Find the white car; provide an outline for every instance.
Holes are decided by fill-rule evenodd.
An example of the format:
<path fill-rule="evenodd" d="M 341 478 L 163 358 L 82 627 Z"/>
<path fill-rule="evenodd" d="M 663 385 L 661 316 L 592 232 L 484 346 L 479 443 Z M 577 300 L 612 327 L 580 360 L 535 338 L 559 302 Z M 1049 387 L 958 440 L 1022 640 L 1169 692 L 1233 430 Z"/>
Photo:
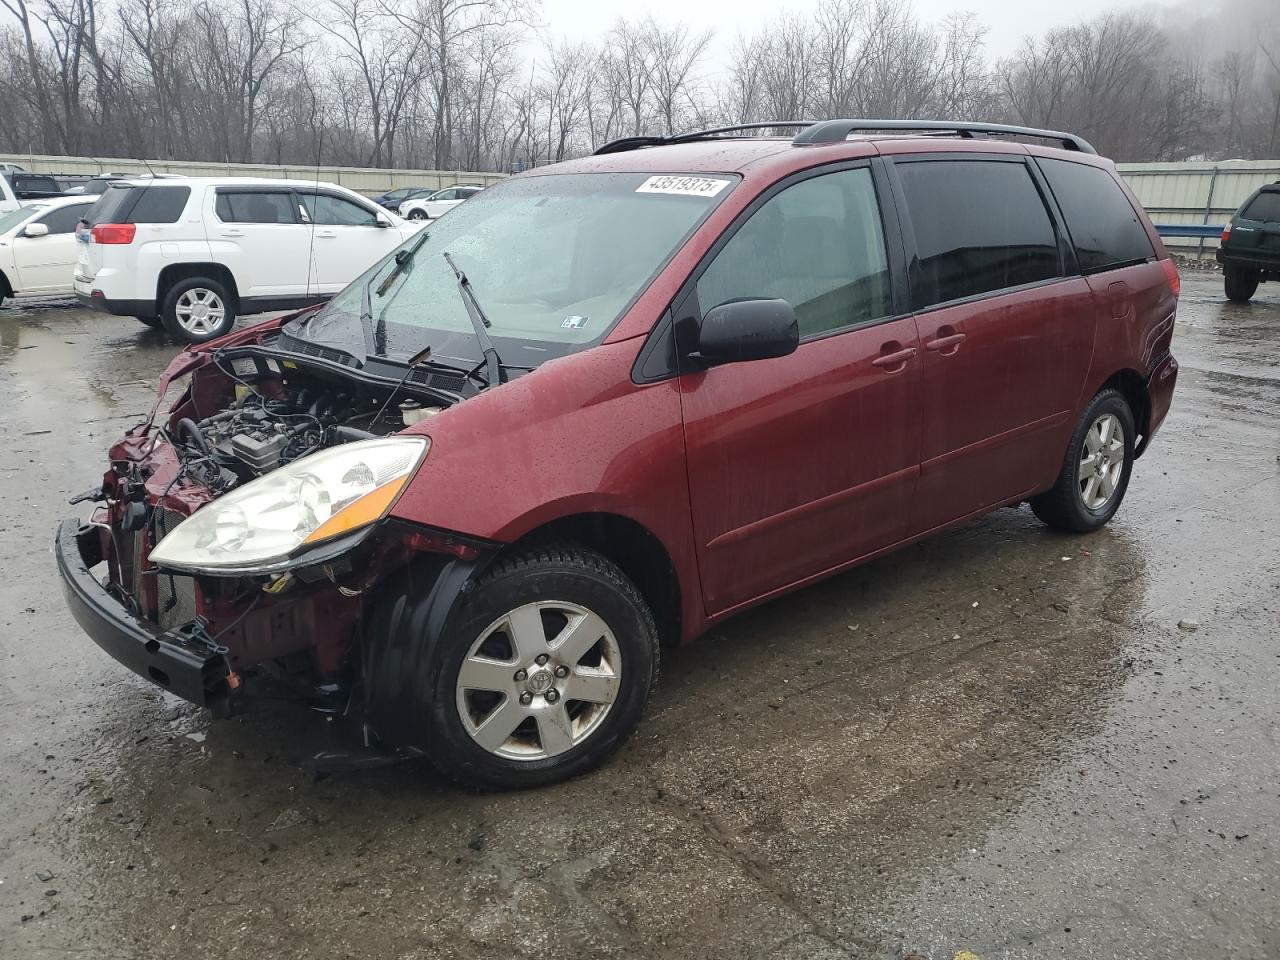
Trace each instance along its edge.
<path fill-rule="evenodd" d="M 96 198 L 60 198 L 36 201 L 0 216 L 0 301 L 12 297 L 41 296 L 71 294 L 74 266 L 79 252 L 75 232 L 78 221 L 87 213 Z"/>
<path fill-rule="evenodd" d="M 24 204 L 17 198 L 7 177 L 3 176 L 3 171 L 0 171 L 0 215 L 7 214 L 17 210 Z"/>
<path fill-rule="evenodd" d="M 476 185 L 455 185 L 455 186 L 438 191 L 426 197 L 405 201 L 398 209 L 401 217 L 414 220 L 431 220 L 439 217 L 468 198 L 481 191 L 483 187 Z"/>
<path fill-rule="evenodd" d="M 74 293 L 83 305 L 112 314 L 135 317 L 151 326 L 162 323 L 174 338 L 189 343 L 201 343 L 230 332 L 237 316 L 299 307 L 326 300 L 419 229 L 345 187 L 313 181 L 237 178 L 184 178 L 180 180 L 143 179 L 111 181 L 77 234 L 82 244 L 75 271 Z"/>

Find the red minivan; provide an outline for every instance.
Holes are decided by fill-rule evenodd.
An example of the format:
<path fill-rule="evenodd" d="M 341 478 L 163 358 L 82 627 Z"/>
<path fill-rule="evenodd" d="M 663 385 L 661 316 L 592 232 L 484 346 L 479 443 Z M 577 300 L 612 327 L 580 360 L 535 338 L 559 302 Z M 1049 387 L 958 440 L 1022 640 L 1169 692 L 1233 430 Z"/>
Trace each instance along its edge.
<path fill-rule="evenodd" d="M 1169 352 L 1180 280 L 1158 236 L 1111 164 L 1071 134 L 986 124 L 838 120 L 743 127 L 611 143 L 588 158 L 534 170 L 490 188 L 422 231 L 326 305 L 258 324 L 178 355 L 163 375 L 155 411 L 114 445 L 90 521 L 64 521 L 55 548 L 70 608 L 85 631 L 114 658 L 180 697 L 226 712 L 267 681 L 350 718 L 387 753 L 426 756 L 452 777 L 489 788 L 545 784 L 597 765 L 635 729 L 658 673 L 659 644 L 686 642 L 734 613 L 996 508 L 1025 501 L 1046 524 L 1080 534 L 1100 528 L 1120 507 L 1133 467 L 1168 411 L 1178 366 Z"/>

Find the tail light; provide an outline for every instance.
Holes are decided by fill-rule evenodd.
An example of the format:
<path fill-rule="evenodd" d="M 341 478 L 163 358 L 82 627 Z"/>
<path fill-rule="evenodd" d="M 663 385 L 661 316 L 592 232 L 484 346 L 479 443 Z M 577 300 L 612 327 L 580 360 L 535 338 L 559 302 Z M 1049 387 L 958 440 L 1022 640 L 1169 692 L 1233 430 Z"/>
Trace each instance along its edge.
<path fill-rule="evenodd" d="M 1177 268 L 1172 258 L 1167 258 L 1160 261 L 1172 292 L 1175 298 L 1180 297 L 1180 276 Z"/>
<path fill-rule="evenodd" d="M 1228 223 L 1223 229 L 1220 239 L 1220 244 L 1225 245 L 1229 239 L 1232 229 L 1232 224 Z"/>
<path fill-rule="evenodd" d="M 99 224 L 93 227 L 90 232 L 94 242 L 101 244 L 130 244 L 134 239 L 136 232 L 136 224 Z"/>

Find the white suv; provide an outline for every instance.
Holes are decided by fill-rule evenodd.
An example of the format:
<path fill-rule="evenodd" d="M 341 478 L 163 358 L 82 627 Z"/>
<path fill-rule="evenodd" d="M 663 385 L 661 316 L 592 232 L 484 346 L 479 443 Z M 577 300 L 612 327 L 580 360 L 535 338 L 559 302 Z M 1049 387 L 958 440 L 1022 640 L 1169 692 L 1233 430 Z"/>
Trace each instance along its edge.
<path fill-rule="evenodd" d="M 456 185 L 439 191 L 428 196 L 405 201 L 397 208 L 401 217 L 414 220 L 436 219 L 484 188 L 478 185 Z"/>
<path fill-rule="evenodd" d="M 327 299 L 419 229 L 350 190 L 329 183 L 249 178 L 185 178 L 180 181 L 132 180 L 111 182 L 76 234 L 83 245 L 75 268 L 74 289 L 77 299 L 93 309 L 138 318 L 149 325 L 163 324 L 173 337 L 188 343 L 203 342 L 228 333 L 238 315 L 296 308 Z"/>

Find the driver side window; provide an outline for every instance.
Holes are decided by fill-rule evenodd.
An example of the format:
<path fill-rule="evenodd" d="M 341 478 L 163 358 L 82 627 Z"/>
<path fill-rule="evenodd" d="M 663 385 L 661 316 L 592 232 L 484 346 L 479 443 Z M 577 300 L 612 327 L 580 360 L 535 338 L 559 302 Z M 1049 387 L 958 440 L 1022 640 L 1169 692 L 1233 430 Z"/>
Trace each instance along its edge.
<path fill-rule="evenodd" d="M 56 235 L 73 233 L 80 218 L 83 217 L 91 204 L 77 204 L 61 207 L 51 211 L 35 221 L 47 225 L 49 235 Z"/>
<path fill-rule="evenodd" d="M 865 167 L 813 177 L 786 188 L 763 204 L 736 232 L 697 282 L 698 303 L 703 313 L 721 303 L 745 299 L 784 299 L 795 309 L 801 338 L 858 325 L 891 315 L 891 285 L 880 213 L 870 171 Z"/>
<path fill-rule="evenodd" d="M 377 215 L 370 210 L 346 199 L 326 194 L 302 194 L 301 198 L 306 212 L 312 223 L 319 225 L 352 226 L 374 226 L 377 222 Z"/>

